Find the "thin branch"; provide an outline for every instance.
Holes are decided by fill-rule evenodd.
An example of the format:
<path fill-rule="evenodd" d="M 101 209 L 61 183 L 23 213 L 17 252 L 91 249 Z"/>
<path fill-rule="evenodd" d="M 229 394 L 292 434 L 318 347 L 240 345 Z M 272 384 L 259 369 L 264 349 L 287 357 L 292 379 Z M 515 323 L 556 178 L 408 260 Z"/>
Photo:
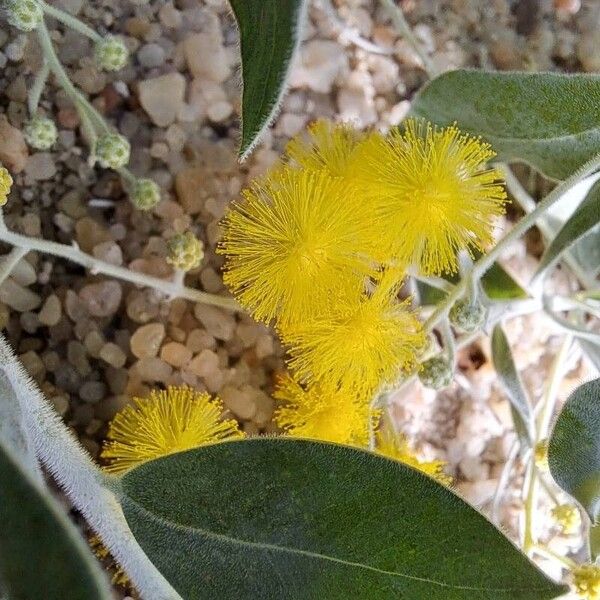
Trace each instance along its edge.
<path fill-rule="evenodd" d="M 242 310 L 234 299 L 211 294 L 187 287 L 176 282 L 164 280 L 108 263 L 97 259 L 83 252 L 76 247 L 36 238 L 32 238 L 10 231 L 0 220 L 0 240 L 26 251 L 36 251 L 66 259 L 84 267 L 94 274 L 101 274 L 116 278 L 139 286 L 153 288 L 172 298 L 183 298 L 194 302 L 216 306 L 229 310 Z"/>

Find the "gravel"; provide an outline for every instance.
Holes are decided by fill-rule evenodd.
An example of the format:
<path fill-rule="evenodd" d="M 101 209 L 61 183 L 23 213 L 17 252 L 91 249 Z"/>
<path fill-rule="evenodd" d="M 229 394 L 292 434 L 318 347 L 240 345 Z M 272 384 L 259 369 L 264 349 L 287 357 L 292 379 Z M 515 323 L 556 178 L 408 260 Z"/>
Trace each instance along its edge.
<path fill-rule="evenodd" d="M 26 91 L 39 56 L 35 39 L 6 27 L 0 35 L 0 111 L 0 160 L 15 173 L 16 184 L 5 212 L 10 229 L 78 246 L 98 258 L 161 278 L 173 276 L 166 258 L 166 239 L 192 226 L 206 246 L 203 266 L 187 275 L 186 284 L 208 292 L 225 294 L 220 273 L 222 259 L 213 252 L 220 235 L 219 222 L 227 206 L 251 178 L 261 175 L 276 161 L 289 138 L 318 116 L 350 120 L 358 127 L 391 128 L 407 114 L 412 96 L 427 79 L 413 50 L 400 38 L 375 0 L 343 0 L 333 14 L 323 0 L 314 0 L 305 36 L 279 116 L 250 159 L 240 166 L 235 155 L 239 136 L 240 90 L 237 34 L 224 0 L 165 2 L 105 0 L 101 3 L 62 0 L 69 10 L 100 31 L 121 35 L 132 52 L 131 64 L 116 74 L 97 73 L 87 41 L 56 26 L 56 45 L 73 78 L 103 115 L 132 142 L 132 168 L 138 177 L 151 177 L 164 188 L 164 199 L 150 215 L 134 211 L 116 173 L 90 167 L 76 112 L 62 91 L 52 83 L 44 90 L 41 107 L 59 123 L 59 142 L 47 153 L 28 151 L 23 139 Z M 272 390 L 275 376 L 284 370 L 283 350 L 273 332 L 244 315 L 181 300 L 169 301 L 156 292 L 95 276 L 63 260 L 33 254 L 0 288 L 0 324 L 28 369 L 91 454 L 97 457 L 109 419 L 135 395 L 146 395 L 153 385 L 186 384 L 218 394 L 249 435 L 274 432 Z M 512 9 L 524 3 L 505 0 L 405 0 L 406 15 L 440 71 L 466 66 L 502 69 L 598 71 L 600 5 L 595 1 L 538 1 L 530 13 Z M 461 374 L 454 385 L 438 395 L 415 384 L 395 394 L 391 412 L 399 427 L 411 437 L 426 458 L 438 457 L 448 461 L 462 496 L 488 510 L 514 437 L 507 400 L 492 371 L 488 340 L 482 339 L 460 355 Z M 512 321 L 508 331 L 529 388 L 538 400 L 557 341 L 544 318 L 532 316 Z M 521 464 L 500 509 L 504 528 L 513 536 L 517 530 Z M 505 261 L 526 280 L 535 266 L 521 243 Z M 561 387 L 561 399 L 586 371 L 576 364 Z M 556 535 L 553 548 L 578 545 L 579 540 Z M 378 47 L 378 54 L 365 49 L 364 39 Z"/>

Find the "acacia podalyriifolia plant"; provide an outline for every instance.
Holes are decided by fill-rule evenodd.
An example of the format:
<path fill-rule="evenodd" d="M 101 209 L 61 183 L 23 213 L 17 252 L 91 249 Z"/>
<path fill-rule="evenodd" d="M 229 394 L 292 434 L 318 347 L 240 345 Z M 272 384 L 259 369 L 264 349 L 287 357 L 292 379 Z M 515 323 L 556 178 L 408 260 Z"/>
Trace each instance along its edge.
<path fill-rule="evenodd" d="M 233 203 L 223 223 L 224 280 L 239 303 L 183 286 L 184 274 L 202 261 L 202 246 L 193 232 L 182 232 L 169 241 L 169 261 L 177 273 L 167 282 L 102 263 L 75 248 L 19 235 L 0 222 L 0 240 L 15 247 L 0 265 L 0 283 L 29 250 L 73 260 L 91 270 L 191 300 L 248 312 L 275 327 L 289 353 L 289 371 L 274 391 L 282 437 L 246 439 L 234 420 L 224 418 L 221 400 L 187 387 L 157 390 L 127 407 L 111 422 L 101 468 L 91 462 L 23 370 L 7 343 L 0 337 L 0 516 L 9 526 L 0 534 L 0 590 L 7 597 L 108 598 L 110 593 L 96 563 L 45 488 L 40 468 L 48 470 L 98 535 L 92 543 L 101 558 L 110 551 L 119 567 L 118 582 L 130 581 L 145 599 L 210 598 L 536 599 L 560 597 L 567 589 L 542 574 L 526 557 L 539 556 L 565 566 L 565 581 L 584 600 L 600 599 L 599 535 L 595 525 L 600 497 L 600 382 L 591 382 L 572 393 L 551 434 L 561 378 L 580 354 L 600 369 L 600 340 L 591 323 L 600 316 L 598 274 L 600 187 L 595 181 L 600 167 L 600 82 L 597 77 L 461 71 L 438 76 L 393 1 L 381 0 L 396 26 L 423 60 L 424 70 L 435 79 L 418 94 L 409 119 L 388 133 L 355 130 L 351 125 L 319 121 L 289 144 L 280 162 Z M 388 393 L 416 378 L 438 390 L 453 382 L 457 350 L 490 333 L 494 365 L 512 405 L 517 437 L 493 501 L 493 520 L 518 455 L 526 467 L 520 553 L 493 525 L 455 495 L 443 462 L 422 460 L 386 414 Z M 120 171 L 136 208 L 150 211 L 160 198 L 156 185 L 125 170 L 130 146 L 75 88 L 58 60 L 44 19 L 51 17 L 94 40 L 97 62 L 108 71 L 122 68 L 128 54 L 119 38 L 102 37 L 74 17 L 40 0 L 3 0 L 9 24 L 37 34 L 45 61 L 31 87 L 25 137 L 33 148 L 49 149 L 56 140 L 56 125 L 39 111 L 39 99 L 50 72 L 78 110 L 93 162 Z M 303 0 L 231 0 L 240 32 L 243 81 L 241 156 L 247 156 L 276 113 L 307 9 Z M 520 379 L 502 324 L 510 318 L 542 310 L 563 337 L 542 400 L 534 407 Z M 523 287 L 496 263 L 504 250 L 536 225 L 548 243 L 536 277 Z M 589 536 L 584 563 L 556 553 L 537 535 L 538 494 L 548 494 L 559 531 Z M 536 203 L 507 164 L 524 161 L 557 185 Z M 557 297 L 545 293 L 545 278 L 559 263 L 579 284 L 571 296 Z M 494 236 L 494 224 L 512 198 L 525 213 L 504 236 Z M 0 206 L 6 204 L 14 181 L 4 167 L 0 171 Z M 554 209 L 569 202 L 572 214 L 562 218 Z M 548 479 L 549 468 L 564 493 Z"/>

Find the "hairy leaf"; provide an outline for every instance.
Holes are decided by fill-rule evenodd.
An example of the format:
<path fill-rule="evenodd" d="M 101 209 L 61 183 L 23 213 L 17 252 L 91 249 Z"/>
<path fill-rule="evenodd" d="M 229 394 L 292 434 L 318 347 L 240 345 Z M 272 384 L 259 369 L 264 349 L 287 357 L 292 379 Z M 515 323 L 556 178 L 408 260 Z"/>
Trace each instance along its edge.
<path fill-rule="evenodd" d="M 80 600 L 110 600 L 112 596 L 100 568 L 78 532 L 56 502 L 34 477 L 22 466 L 21 461 L 7 445 L 0 441 L 0 580 L 0 591 L 4 591 L 9 599 Z"/>
<path fill-rule="evenodd" d="M 532 407 L 515 365 L 511 349 L 501 324 L 494 326 L 491 342 L 492 358 L 496 372 L 506 391 L 513 409 L 513 418 L 515 422 L 515 427 L 521 440 L 527 439 L 531 440 Z"/>
<path fill-rule="evenodd" d="M 298 45 L 301 25 L 306 11 L 306 0 L 229 0 L 240 31 L 243 87 L 242 104 L 242 134 L 240 155 L 243 159 L 251 152 L 263 131 L 275 117 L 284 93 L 290 67 L 294 53 Z"/>
<path fill-rule="evenodd" d="M 489 72 L 469 70 L 459 70 L 443 74 L 423 88 L 413 103 L 412 114 L 442 125 L 457 123 L 462 130 L 481 136 L 492 145 L 500 160 L 509 161 L 515 160 L 527 162 L 549 177 L 563 180 L 597 153 L 600 146 L 600 114 L 597 108 L 600 103 L 600 75 L 568 75 L 552 73 Z"/>
<path fill-rule="evenodd" d="M 416 470 L 380 456 L 349 447 L 283 438 L 259 438 L 227 442 L 165 457 L 137 467 L 122 478 L 122 504 L 128 523 L 144 550 L 186 600 L 258 598 L 284 600 L 424 600 L 541 600 L 557 597 L 562 589 L 542 575 L 494 526 L 452 492 Z"/>
<path fill-rule="evenodd" d="M 593 186 L 585 199 L 556 235 L 547 249 L 542 258 L 536 274 L 537 277 L 556 262 L 564 252 L 574 245 L 577 241 L 582 239 L 596 227 L 600 224 L 600 180 L 593 185 Z"/>
<path fill-rule="evenodd" d="M 600 378 L 579 386 L 570 396 L 562 409 L 551 436 L 549 446 L 549 462 L 551 472 L 556 482 L 566 491 L 576 498 L 584 507 L 592 520 L 596 520 L 600 514 Z"/>

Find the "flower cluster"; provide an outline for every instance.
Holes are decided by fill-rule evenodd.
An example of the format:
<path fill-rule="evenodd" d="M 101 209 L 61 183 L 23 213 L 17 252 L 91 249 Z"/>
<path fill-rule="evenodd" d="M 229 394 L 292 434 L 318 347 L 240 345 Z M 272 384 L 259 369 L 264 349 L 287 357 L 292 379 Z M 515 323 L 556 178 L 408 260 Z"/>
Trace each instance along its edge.
<path fill-rule="evenodd" d="M 577 533 L 580 529 L 582 523 L 579 509 L 573 504 L 561 504 L 556 506 L 552 509 L 551 514 L 563 534 L 570 535 Z"/>
<path fill-rule="evenodd" d="M 165 391 L 154 390 L 147 399 L 134 398 L 133 403 L 120 411 L 110 424 L 106 442 L 101 457 L 107 461 L 106 470 L 117 474 L 122 473 L 139 464 L 170 454 L 192 449 L 207 444 L 223 440 L 242 436 L 236 420 L 222 420 L 223 407 L 220 400 L 211 398 L 207 393 L 196 391 L 188 387 L 170 387 Z"/>
<path fill-rule="evenodd" d="M 593 564 L 584 564 L 576 567 L 571 573 L 573 585 L 577 594 L 583 599 L 588 600 L 600 600 L 600 567 Z"/>
<path fill-rule="evenodd" d="M 283 160 L 267 175 L 254 183 L 230 209 L 223 222 L 223 239 L 217 251 L 226 256 L 224 281 L 239 301 L 256 319 L 276 326 L 288 351 L 291 376 L 283 381 L 275 395 L 282 403 L 275 420 L 289 434 L 365 446 L 373 415 L 368 406 L 377 390 L 392 384 L 406 371 L 414 368 L 425 345 L 425 335 L 409 301 L 399 299 L 408 267 L 426 274 L 440 275 L 456 271 L 458 250 L 479 251 L 490 241 L 494 217 L 502 213 L 506 196 L 497 171 L 484 165 L 494 155 L 488 145 L 451 127 L 438 129 L 424 122 L 409 120 L 403 130 L 387 134 L 358 132 L 350 127 L 318 120 L 306 135 L 290 141 Z"/>
<path fill-rule="evenodd" d="M 13 184 L 13 180 L 8 170 L 4 167 L 0 165 L 0 207 L 4 206 L 7 202 L 9 193 L 10 193 Z"/>

